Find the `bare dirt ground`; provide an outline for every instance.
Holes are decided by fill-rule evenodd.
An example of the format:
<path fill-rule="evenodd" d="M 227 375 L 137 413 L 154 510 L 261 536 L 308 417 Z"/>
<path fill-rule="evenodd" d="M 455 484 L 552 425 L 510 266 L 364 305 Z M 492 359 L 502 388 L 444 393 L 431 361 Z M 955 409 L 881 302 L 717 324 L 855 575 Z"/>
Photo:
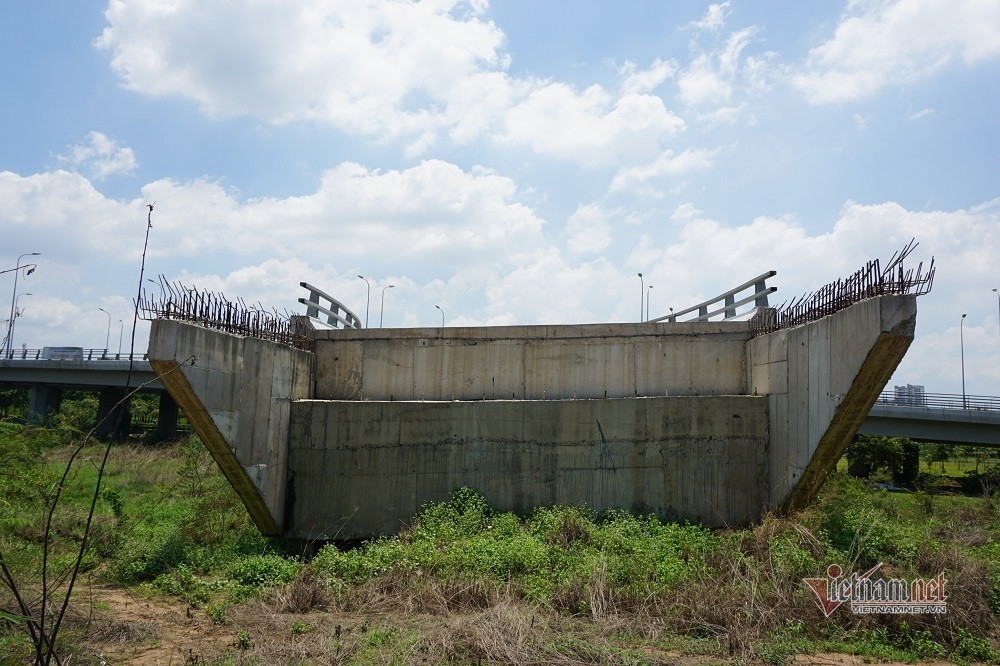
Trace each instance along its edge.
<path fill-rule="evenodd" d="M 813 654 L 799 654 L 794 656 L 794 664 L 801 666 L 860 666 L 866 664 L 881 664 L 887 666 L 902 666 L 903 662 L 888 662 L 869 657 L 835 653 L 817 653 Z M 929 662 L 921 662 L 921 666 L 954 666 L 951 662 L 943 661 L 933 661 Z"/>
<path fill-rule="evenodd" d="M 219 663 L 280 664 L 392 663 L 403 664 L 449 663 L 492 664 L 536 664 L 635 663 L 638 655 L 647 663 L 689 666 L 748 663 L 722 654 L 692 654 L 645 645 L 635 648 L 630 659 L 621 649 L 622 641 L 604 645 L 585 620 L 547 616 L 503 603 L 488 608 L 457 613 L 413 612 L 391 614 L 361 611 L 314 610 L 298 613 L 277 612 L 273 602 L 255 601 L 231 607 L 226 624 L 214 624 L 204 609 L 193 608 L 181 601 L 161 597 L 145 598 L 119 587 L 99 585 L 87 588 L 75 604 L 72 625 L 86 631 L 85 644 L 78 646 L 78 661 L 113 665 L 164 666 Z M 857 666 L 888 663 L 869 657 L 833 653 L 796 654 L 792 662 L 797 666 Z M 560 651 L 551 651 L 552 641 L 562 642 Z M 930 666 L 947 666 L 950 662 L 934 661 Z"/>
<path fill-rule="evenodd" d="M 78 621 L 90 621 L 84 652 L 95 656 L 109 664 L 134 664 L 142 666 L 161 666 L 203 662 L 221 655 L 235 637 L 231 628 L 214 624 L 203 610 L 192 609 L 181 603 L 158 598 L 141 598 L 127 590 L 111 586 L 93 586 L 77 599 L 76 616 Z"/>
<path fill-rule="evenodd" d="M 557 636 L 568 643 L 588 644 L 583 623 L 567 619 L 558 626 L 545 626 L 522 609 L 502 605 L 487 609 L 453 614 L 409 613 L 404 617 L 373 612 L 314 610 L 303 613 L 277 613 L 269 603 L 253 602 L 231 607 L 226 625 L 214 624 L 203 609 L 192 608 L 180 601 L 161 598 L 144 598 L 114 586 L 94 586 L 77 600 L 73 625 L 86 627 L 86 643 L 77 647 L 83 662 L 94 659 L 103 664 L 132 664 L 140 666 L 170 666 L 219 662 L 264 664 L 357 663 L 460 663 L 548 664 L 621 663 L 614 648 L 585 649 L 578 656 L 547 652 L 537 638 Z M 722 663 L 723 659 L 644 647 L 639 651 L 647 663 L 697 665 Z"/>

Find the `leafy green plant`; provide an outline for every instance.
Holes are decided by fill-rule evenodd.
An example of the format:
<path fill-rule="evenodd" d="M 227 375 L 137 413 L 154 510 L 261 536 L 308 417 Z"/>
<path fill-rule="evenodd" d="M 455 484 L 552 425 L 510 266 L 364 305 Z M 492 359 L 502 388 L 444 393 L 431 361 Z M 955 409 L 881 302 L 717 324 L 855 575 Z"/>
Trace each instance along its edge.
<path fill-rule="evenodd" d="M 988 640 L 974 636 L 965 628 L 959 628 L 956 633 L 955 645 L 950 657 L 954 661 L 959 664 L 980 663 L 996 664 L 1000 663 L 1000 652 L 993 649 Z"/>
<path fill-rule="evenodd" d="M 214 624 L 221 625 L 227 624 L 228 618 L 229 603 L 223 600 L 219 600 L 211 604 L 206 608 L 206 612 Z"/>
<path fill-rule="evenodd" d="M 299 562 L 274 554 L 244 557 L 230 569 L 229 576 L 238 584 L 252 587 L 271 586 L 290 582 L 295 579 L 301 566 Z"/>

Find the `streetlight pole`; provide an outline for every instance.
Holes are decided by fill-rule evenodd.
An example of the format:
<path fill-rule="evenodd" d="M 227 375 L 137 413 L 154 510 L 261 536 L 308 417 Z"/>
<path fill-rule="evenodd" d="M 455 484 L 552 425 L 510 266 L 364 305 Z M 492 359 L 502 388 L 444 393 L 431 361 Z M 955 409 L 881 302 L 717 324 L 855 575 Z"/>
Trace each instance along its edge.
<path fill-rule="evenodd" d="M 967 408 L 965 381 L 964 358 L 964 333 L 963 329 L 964 325 L 964 320 L 968 314 L 963 313 L 960 322 L 960 344 L 961 362 L 963 409 Z"/>
<path fill-rule="evenodd" d="M 394 288 L 394 285 L 391 284 L 383 287 L 381 297 L 380 320 L 379 328 L 382 328 L 383 322 L 384 308 L 384 304 L 385 290 L 389 288 Z"/>
<path fill-rule="evenodd" d="M 163 287 L 162 283 L 161 283 L 150 278 L 147 278 L 147 282 L 155 284 L 160 288 L 161 293 L 161 297 L 164 301 L 166 300 L 165 291 Z"/>
<path fill-rule="evenodd" d="M 645 294 L 645 290 L 643 280 L 643 274 L 639 271 L 638 276 L 640 279 L 640 322 L 643 321 L 643 298 Z"/>
<path fill-rule="evenodd" d="M 443 328 L 445 324 L 445 318 L 443 310 L 439 305 L 437 305 L 433 306 L 441 312 L 442 322 L 441 327 Z"/>
<path fill-rule="evenodd" d="M 106 314 L 108 318 L 108 322 L 106 336 L 106 341 L 104 351 L 104 356 L 106 357 L 108 352 L 110 331 L 111 321 L 111 316 L 109 312 L 103 308 L 97 308 Z"/>
<path fill-rule="evenodd" d="M 649 285 L 646 290 L 646 316 L 644 320 L 649 321 L 649 315 L 650 291 L 655 285 Z"/>
<path fill-rule="evenodd" d="M 1000 333 L 1000 290 L 997 289 L 999 288 L 993 288 L 992 291 L 997 294 L 998 300 L 998 333 Z"/>
<path fill-rule="evenodd" d="M 119 342 L 118 355 L 117 359 L 120 359 L 121 349 L 122 345 L 123 327 L 123 320 L 119 319 L 120 325 L 120 337 Z"/>
<path fill-rule="evenodd" d="M 14 315 L 18 277 L 21 269 L 20 260 L 26 256 L 40 256 L 39 252 L 21 254 L 18 258 L 15 270 L 15 277 L 14 288 L 12 294 L 12 299 L 10 315 L 10 320 L 8 324 L 8 334 L 7 349 L 5 350 L 5 357 L 12 355 L 12 335 L 14 323 Z M 29 275 L 34 269 L 28 271 Z"/>
<path fill-rule="evenodd" d="M 22 314 L 17 305 L 21 296 L 31 296 L 31 293 L 21 293 L 16 296 L 15 306 L 12 319 L 10 323 L 9 334 L 9 342 L 11 349 L 11 356 L 12 354 L 12 350 L 14 326 L 16 318 Z"/>
<path fill-rule="evenodd" d="M 366 282 L 367 287 L 366 308 L 366 312 L 365 327 L 368 327 L 369 310 L 370 300 L 370 284 L 368 280 L 363 276 L 359 274 L 358 277 Z"/>

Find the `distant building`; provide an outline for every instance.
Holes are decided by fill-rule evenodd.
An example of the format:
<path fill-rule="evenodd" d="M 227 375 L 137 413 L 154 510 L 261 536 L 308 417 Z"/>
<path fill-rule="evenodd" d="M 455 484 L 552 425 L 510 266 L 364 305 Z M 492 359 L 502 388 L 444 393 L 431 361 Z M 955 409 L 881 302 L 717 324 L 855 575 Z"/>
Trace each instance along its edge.
<path fill-rule="evenodd" d="M 921 385 L 916 385 L 908 384 L 904 386 L 894 386 L 894 392 L 895 396 L 894 403 L 900 405 L 922 407 L 926 406 L 925 395 L 925 386 Z"/>

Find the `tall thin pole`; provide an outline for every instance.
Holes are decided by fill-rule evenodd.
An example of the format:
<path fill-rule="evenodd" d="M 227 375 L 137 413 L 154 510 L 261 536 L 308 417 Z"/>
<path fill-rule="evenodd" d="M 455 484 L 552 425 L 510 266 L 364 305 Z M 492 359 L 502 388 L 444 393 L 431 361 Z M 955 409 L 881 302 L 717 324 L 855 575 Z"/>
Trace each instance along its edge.
<path fill-rule="evenodd" d="M 380 314 L 380 319 L 379 328 L 382 328 L 383 324 L 384 304 L 385 290 L 389 288 L 395 288 L 392 284 L 382 287 L 381 301 Z"/>
<path fill-rule="evenodd" d="M 998 300 L 998 334 L 1000 334 L 1000 290 L 997 288 L 993 288 L 992 291 L 997 294 Z"/>
<path fill-rule="evenodd" d="M 123 328 L 123 320 L 119 318 L 120 328 L 119 346 L 118 351 L 118 359 L 120 359 L 120 355 L 122 350 Z"/>
<path fill-rule="evenodd" d="M 960 342 L 961 364 L 962 387 L 963 405 L 963 409 L 967 408 L 964 361 L 964 333 L 963 329 L 964 325 L 964 320 L 968 314 L 963 313 L 960 322 Z"/>
<path fill-rule="evenodd" d="M 22 293 L 17 295 L 16 300 L 17 305 L 15 306 L 13 317 L 9 331 L 9 335 L 11 347 L 11 358 L 12 356 L 12 347 L 13 341 L 14 325 L 16 318 L 23 315 L 23 311 L 19 310 L 17 306 L 19 304 L 19 300 L 21 296 L 30 296 L 34 294 L 28 293 Z"/>
<path fill-rule="evenodd" d="M 366 308 L 366 312 L 365 327 L 368 327 L 369 312 L 370 298 L 370 284 L 368 280 L 363 276 L 359 274 L 358 277 L 366 282 L 367 287 Z"/>
<path fill-rule="evenodd" d="M 12 356 L 12 336 L 14 321 L 14 313 L 17 287 L 17 283 L 21 267 L 20 260 L 26 256 L 39 256 L 40 252 L 33 252 L 20 255 L 16 263 L 14 288 L 12 292 L 12 297 L 10 315 L 10 319 L 8 323 L 7 343 L 7 347 L 4 351 L 5 358 Z"/>
<path fill-rule="evenodd" d="M 103 312 L 107 315 L 108 319 L 107 329 L 106 334 L 106 341 L 104 351 L 104 355 L 106 356 L 108 351 L 111 321 L 111 316 L 109 312 L 102 308 L 98 309 Z"/>
<path fill-rule="evenodd" d="M 54 644 L 63 618 L 75 585 L 76 578 L 87 544 L 90 531 L 90 519 L 93 515 L 95 506 L 100 492 L 105 466 L 111 450 L 111 444 L 109 439 L 101 464 L 98 468 L 98 473 L 86 526 L 84 530 L 79 551 L 63 601 L 62 607 L 57 616 L 56 622 L 50 633 L 51 644 Z M 125 382 L 125 391 L 127 397 L 133 373 L 135 337 L 139 305 L 141 299 L 142 283 L 146 253 L 148 248 L 149 232 L 151 228 L 151 215 L 154 205 L 148 204 L 147 226 L 138 286 L 138 292 L 134 304 L 134 309 L 129 368 Z M 121 410 L 115 424 L 115 432 L 119 430 L 122 425 L 125 411 Z M 43 610 L 42 615 L 43 625 L 45 615 Z M 119 352 L 121 348 L 120 341 Z"/>
<path fill-rule="evenodd" d="M 643 310 L 644 312 L 643 303 L 643 299 L 645 295 L 645 291 L 643 279 L 643 274 L 639 271 L 638 276 L 640 279 L 640 317 L 639 322 L 643 321 Z"/>
<path fill-rule="evenodd" d="M 438 305 L 433 306 L 441 312 L 442 323 L 440 327 L 444 328 L 445 318 L 443 310 L 439 305 Z"/>
<path fill-rule="evenodd" d="M 650 290 L 655 286 L 650 284 L 646 289 L 646 315 L 645 320 L 649 322 L 650 298 Z"/>
<path fill-rule="evenodd" d="M 152 279 L 146 279 L 146 281 L 157 285 L 161 292 L 161 297 L 165 302 L 166 298 L 165 291 L 163 285 L 159 282 Z"/>

